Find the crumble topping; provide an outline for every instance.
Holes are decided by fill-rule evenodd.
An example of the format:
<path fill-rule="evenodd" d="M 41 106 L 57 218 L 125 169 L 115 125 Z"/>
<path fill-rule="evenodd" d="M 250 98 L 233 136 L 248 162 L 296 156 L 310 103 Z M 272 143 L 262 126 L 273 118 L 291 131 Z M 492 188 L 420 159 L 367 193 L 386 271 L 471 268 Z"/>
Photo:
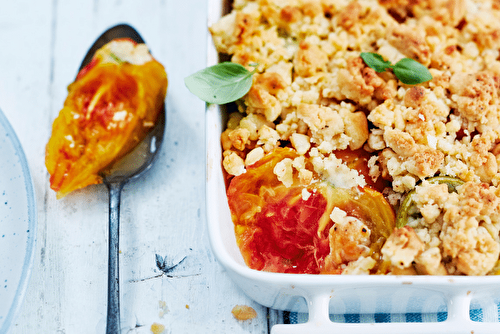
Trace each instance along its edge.
<path fill-rule="evenodd" d="M 308 165 L 286 158 L 273 170 L 283 184 L 292 185 L 292 174 L 298 171 L 302 184 L 309 184 L 316 178 L 326 180 L 336 187 L 363 187 L 380 179 L 389 182 L 383 193 L 396 212 L 407 194 L 413 192 L 416 211 L 404 228 L 396 229 L 388 239 L 381 252 L 392 274 L 444 274 L 487 275 L 498 265 L 500 250 L 500 99 L 500 7 L 496 1 L 462 0 L 455 1 L 357 0 L 280 1 L 276 0 L 236 0 L 232 11 L 209 29 L 218 52 L 231 56 L 232 61 L 252 69 L 249 64 L 258 63 L 252 88 L 237 104 L 238 110 L 230 115 L 227 128 L 222 135 L 223 165 L 227 173 L 234 176 L 244 173 L 246 168 L 277 147 L 289 146 L 313 163 Z M 390 70 L 379 74 L 360 59 L 360 52 L 375 52 L 393 64 L 405 57 L 412 58 L 427 67 L 433 76 L 431 81 L 414 86 L 402 84 Z M 338 151 L 363 150 L 370 153 L 367 174 L 362 174 L 338 157 Z M 368 273 L 376 265 L 361 251 L 345 268 L 344 273 Z M 425 180 L 435 176 L 451 176 L 466 182 L 451 193 L 446 184 L 433 184 Z M 338 212 L 332 219 L 338 227 L 345 225 Z M 328 261 L 339 262 L 343 255 L 330 256 Z M 339 237 L 334 233 L 329 236 L 332 246 Z M 350 220 L 348 229 L 355 229 L 356 222 Z"/>

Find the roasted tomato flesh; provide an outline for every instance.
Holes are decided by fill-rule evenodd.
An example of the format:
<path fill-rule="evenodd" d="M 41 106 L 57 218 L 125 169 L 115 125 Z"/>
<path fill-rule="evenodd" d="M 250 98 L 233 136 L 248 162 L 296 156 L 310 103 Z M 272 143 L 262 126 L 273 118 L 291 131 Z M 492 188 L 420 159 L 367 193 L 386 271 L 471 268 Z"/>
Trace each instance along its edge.
<path fill-rule="evenodd" d="M 392 187 L 389 181 L 385 180 L 381 177 L 379 177 L 375 180 L 373 180 L 369 173 L 369 169 L 368 162 L 373 155 L 363 149 L 359 149 L 355 150 L 345 149 L 347 150 L 339 150 L 334 152 L 335 156 L 340 159 L 344 161 L 351 169 L 356 169 L 360 174 L 364 176 L 365 180 L 370 187 L 380 192 L 381 192 L 387 187 Z"/>
<path fill-rule="evenodd" d="M 335 188 L 323 180 L 307 185 L 302 185 L 296 176 L 292 185 L 288 187 L 278 180 L 273 171 L 276 164 L 286 158 L 295 159 L 298 155 L 294 150 L 280 147 L 248 168 L 246 172 L 232 179 L 227 192 L 228 200 L 232 215 L 238 245 L 245 261 L 250 268 L 272 272 L 313 274 L 328 273 L 341 273 L 353 253 L 350 248 L 358 245 L 343 244 L 344 249 L 332 250 L 331 240 L 335 234 L 335 224 L 330 217 L 333 209 L 337 207 L 365 227 L 365 231 L 370 230 L 366 255 L 377 258 L 382 244 L 394 228 L 395 217 L 391 207 L 380 193 L 368 187 L 356 189 Z M 342 252 L 339 260 L 325 263 L 325 259 L 334 257 L 333 252 Z"/>
<path fill-rule="evenodd" d="M 111 47 L 107 50 L 107 45 L 98 51 L 89 65 L 82 69 L 74 82 L 68 86 L 68 94 L 63 107 L 53 124 L 51 137 L 46 147 L 46 166 L 50 176 L 50 185 L 60 198 L 72 191 L 93 184 L 102 182 L 100 172 L 133 149 L 146 135 L 152 128 L 163 105 L 167 86 L 167 77 L 163 66 L 149 55 L 149 60 L 136 65 L 116 57 Z M 121 39 L 120 43 L 127 51 L 139 46 L 136 43 Z"/>

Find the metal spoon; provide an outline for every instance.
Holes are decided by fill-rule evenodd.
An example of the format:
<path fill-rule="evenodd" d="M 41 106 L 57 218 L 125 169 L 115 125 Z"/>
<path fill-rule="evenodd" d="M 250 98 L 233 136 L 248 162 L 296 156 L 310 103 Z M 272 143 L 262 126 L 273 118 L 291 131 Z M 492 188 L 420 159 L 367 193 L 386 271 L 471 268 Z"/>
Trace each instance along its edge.
<path fill-rule="evenodd" d="M 109 238 L 108 265 L 108 300 L 106 334 L 112 334 L 120 333 L 120 304 L 119 281 L 119 222 L 121 190 L 127 181 L 138 177 L 151 167 L 157 156 L 163 140 L 165 130 L 166 118 L 166 110 L 164 104 L 162 110 L 159 114 L 155 126 L 141 142 L 128 154 L 110 166 L 101 173 L 103 180 L 109 191 Z M 112 40 L 119 38 L 129 38 L 138 43 L 144 43 L 144 41 L 137 31 L 129 25 L 121 24 L 108 29 L 95 41 L 82 62 L 80 70 L 88 64 L 97 50 Z"/>

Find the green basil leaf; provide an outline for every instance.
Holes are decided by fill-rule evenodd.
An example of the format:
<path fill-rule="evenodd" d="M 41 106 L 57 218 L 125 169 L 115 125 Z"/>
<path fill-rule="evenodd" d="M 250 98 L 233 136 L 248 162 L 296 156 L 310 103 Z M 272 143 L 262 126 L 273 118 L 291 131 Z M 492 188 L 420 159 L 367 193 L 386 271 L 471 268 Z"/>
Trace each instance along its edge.
<path fill-rule="evenodd" d="M 368 66 L 373 69 L 377 72 L 379 73 L 383 72 L 392 67 L 391 63 L 389 61 L 385 61 L 382 57 L 382 56 L 376 53 L 366 52 L 361 52 L 360 56 L 366 64 Z"/>
<path fill-rule="evenodd" d="M 388 69 L 392 69 L 396 77 L 405 84 L 414 85 L 432 80 L 432 76 L 427 67 L 410 58 L 406 58 L 402 59 L 393 65 L 388 61 L 384 61 L 383 57 L 376 53 L 363 52 L 360 55 L 365 64 L 379 73 L 386 71 Z"/>
<path fill-rule="evenodd" d="M 426 82 L 432 79 L 432 76 L 427 67 L 412 59 L 408 58 L 404 58 L 397 62 L 392 68 L 394 73 L 399 80 L 404 83 L 410 85 L 414 85 Z"/>
<path fill-rule="evenodd" d="M 185 84 L 190 91 L 201 99 L 209 103 L 224 104 L 235 101 L 244 96 L 250 89 L 252 85 L 252 76 L 255 71 L 250 72 L 242 65 L 230 62 L 224 62 L 219 64 L 203 69 L 185 78 Z"/>

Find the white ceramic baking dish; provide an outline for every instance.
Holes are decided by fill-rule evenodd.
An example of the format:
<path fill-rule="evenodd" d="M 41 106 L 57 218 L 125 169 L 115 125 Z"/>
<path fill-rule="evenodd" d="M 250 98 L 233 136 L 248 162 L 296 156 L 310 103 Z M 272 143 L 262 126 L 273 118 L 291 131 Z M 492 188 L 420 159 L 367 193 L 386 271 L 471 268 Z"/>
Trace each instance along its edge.
<path fill-rule="evenodd" d="M 263 272 L 250 269 L 245 264 L 236 243 L 234 231 L 226 196 L 222 165 L 220 135 L 224 127 L 224 110 L 217 105 L 208 105 L 206 113 L 206 178 L 207 217 L 210 241 L 215 256 L 231 277 L 250 298 L 265 306 L 276 309 L 298 312 L 309 312 L 309 317 L 306 323 L 291 325 L 275 325 L 272 329 L 272 333 L 389 333 L 500 333 L 499 313 L 500 291 L 500 277 L 404 276 L 367 276 L 283 274 Z M 329 315 L 333 314 L 426 313 L 448 312 L 446 320 L 441 322 L 400 323 L 367 323 L 359 324 L 331 322 Z M 209 15 L 208 24 L 210 26 L 229 10 L 229 4 L 223 0 L 208 0 Z M 218 63 L 218 55 L 208 35 L 208 66 Z M 482 322 L 472 321 L 470 315 L 470 309 L 482 309 Z"/>

